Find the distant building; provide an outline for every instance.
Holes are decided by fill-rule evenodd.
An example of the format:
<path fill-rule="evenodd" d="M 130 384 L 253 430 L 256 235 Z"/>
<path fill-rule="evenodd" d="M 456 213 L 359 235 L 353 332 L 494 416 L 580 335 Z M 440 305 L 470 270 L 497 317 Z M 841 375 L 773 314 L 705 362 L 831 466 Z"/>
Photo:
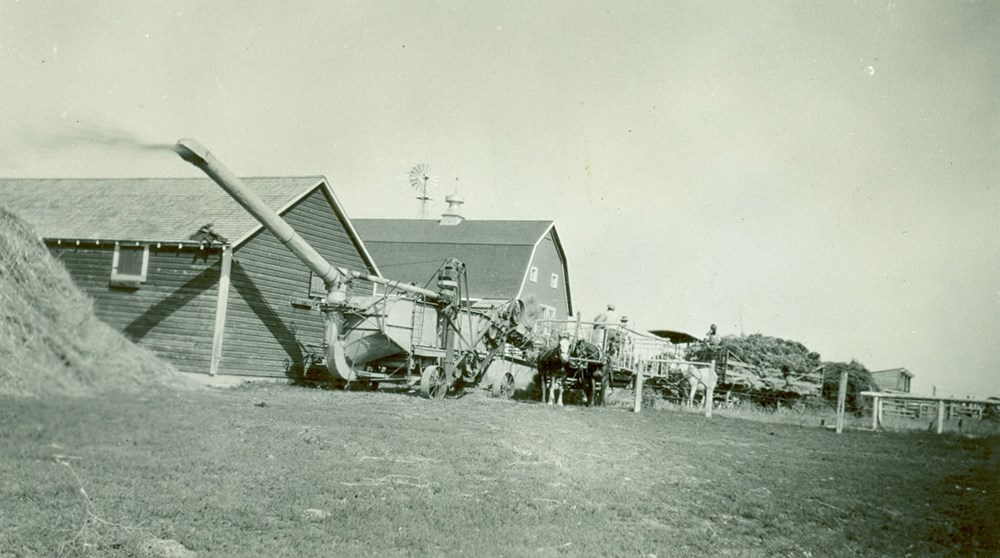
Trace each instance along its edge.
<path fill-rule="evenodd" d="M 573 313 L 567 261 L 553 221 L 466 220 L 458 213 L 462 200 L 454 195 L 448 197 L 449 208 L 440 221 L 412 219 L 353 219 L 354 225 L 385 277 L 421 286 L 432 285 L 438 267 L 448 258 L 456 258 L 466 265 L 470 297 L 476 300 L 506 300 L 516 297 L 537 308 L 541 318 L 565 319 Z"/>
<path fill-rule="evenodd" d="M 870 372 L 872 381 L 876 384 L 878 391 L 883 391 L 909 393 L 911 388 L 911 381 L 914 375 L 905 368 L 894 368 L 885 370 Z"/>
<path fill-rule="evenodd" d="M 322 344 L 324 325 L 320 313 L 310 305 L 314 297 L 324 295 L 323 285 L 301 261 L 218 186 L 207 178 L 159 179 L 0 179 L 0 204 L 32 225 L 52 254 L 63 263 L 77 284 L 95 300 L 95 314 L 137 343 L 148 348 L 186 372 L 256 376 L 286 376 L 309 359 L 310 347 Z M 377 275 L 379 271 L 324 177 L 275 177 L 245 179 L 245 183 L 332 264 Z M 370 294 L 371 284 L 354 287 Z"/>

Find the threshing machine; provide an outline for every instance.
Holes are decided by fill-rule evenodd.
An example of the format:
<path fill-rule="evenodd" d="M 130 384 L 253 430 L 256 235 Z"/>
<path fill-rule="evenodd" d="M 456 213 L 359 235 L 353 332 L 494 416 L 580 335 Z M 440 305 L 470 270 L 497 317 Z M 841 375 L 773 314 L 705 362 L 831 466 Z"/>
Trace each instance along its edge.
<path fill-rule="evenodd" d="M 466 296 L 468 290 L 464 264 L 454 259 L 444 262 L 438 272 L 436 291 L 334 266 L 324 258 L 236 176 L 197 141 L 183 138 L 174 149 L 186 161 L 198 167 L 273 234 L 317 276 L 323 280 L 327 293 L 320 306 L 325 324 L 323 345 L 326 367 L 334 379 L 345 381 L 394 382 L 420 386 L 421 393 L 428 398 L 441 398 L 453 387 L 476 384 L 481 380 L 491 362 L 503 349 L 507 340 L 520 341 L 527 337 L 521 323 L 523 303 L 517 299 L 485 308 L 473 308 Z M 384 286 L 385 294 L 361 296 L 348 293 L 349 283 L 360 280 Z M 510 396 L 514 378 L 504 376 L 494 388 L 495 393 Z"/>

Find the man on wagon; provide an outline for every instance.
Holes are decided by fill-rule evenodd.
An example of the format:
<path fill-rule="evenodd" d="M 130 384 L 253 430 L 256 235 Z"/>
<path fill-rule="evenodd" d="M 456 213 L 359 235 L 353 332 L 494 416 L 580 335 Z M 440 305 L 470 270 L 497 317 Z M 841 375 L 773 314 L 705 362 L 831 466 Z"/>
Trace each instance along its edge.
<path fill-rule="evenodd" d="M 597 346 L 603 350 L 606 348 L 607 332 L 609 326 L 614 326 L 617 321 L 617 316 L 615 312 L 615 306 L 612 304 L 608 304 L 605 311 L 597 315 L 593 320 L 593 328 L 591 338 L 591 343 Z"/>

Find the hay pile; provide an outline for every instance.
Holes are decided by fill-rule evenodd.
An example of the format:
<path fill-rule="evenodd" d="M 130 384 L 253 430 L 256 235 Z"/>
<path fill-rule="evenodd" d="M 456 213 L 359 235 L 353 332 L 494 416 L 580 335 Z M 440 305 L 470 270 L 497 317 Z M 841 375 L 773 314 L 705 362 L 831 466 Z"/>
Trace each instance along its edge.
<path fill-rule="evenodd" d="M 80 395 L 114 392 L 133 392 L 155 386 L 187 384 L 175 368 L 148 351 L 133 344 L 94 315 L 92 300 L 75 286 L 65 268 L 51 256 L 29 225 L 0 207 L 0 395 L 44 396 L 49 394 Z"/>

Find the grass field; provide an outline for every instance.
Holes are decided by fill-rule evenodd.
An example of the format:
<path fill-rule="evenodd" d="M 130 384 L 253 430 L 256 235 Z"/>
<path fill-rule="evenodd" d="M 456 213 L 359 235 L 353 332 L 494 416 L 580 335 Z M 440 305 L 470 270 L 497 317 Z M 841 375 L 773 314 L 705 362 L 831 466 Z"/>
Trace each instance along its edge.
<path fill-rule="evenodd" d="M 278 385 L 256 385 L 237 389 L 151 392 L 143 398 L 0 398 L 0 556 L 135 556 L 153 541 L 174 540 L 183 545 L 172 555 L 237 556 L 467 555 L 482 556 L 993 556 L 1000 554 L 1000 438 L 916 433 L 831 432 L 821 428 L 745 420 L 719 415 L 710 421 L 694 413 L 654 408 L 636 416 L 625 409 L 554 408 L 530 402 L 489 399 L 476 395 L 436 402 L 398 393 L 331 392 Z"/>

